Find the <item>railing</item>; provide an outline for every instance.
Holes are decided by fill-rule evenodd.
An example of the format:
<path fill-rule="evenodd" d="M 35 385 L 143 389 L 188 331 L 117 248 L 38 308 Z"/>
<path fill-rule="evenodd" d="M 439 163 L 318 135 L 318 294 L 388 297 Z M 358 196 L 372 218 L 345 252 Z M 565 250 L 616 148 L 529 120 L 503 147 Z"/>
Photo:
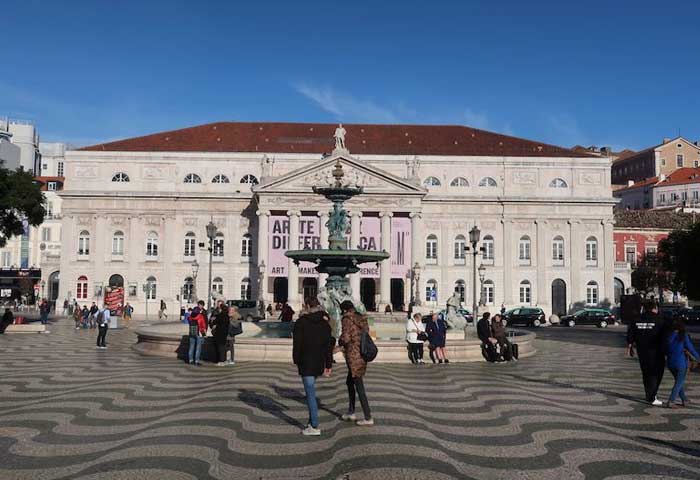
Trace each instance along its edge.
<path fill-rule="evenodd" d="M 620 262 L 616 261 L 615 264 L 614 268 L 620 270 L 631 270 L 631 267 L 629 263 L 627 262 Z"/>

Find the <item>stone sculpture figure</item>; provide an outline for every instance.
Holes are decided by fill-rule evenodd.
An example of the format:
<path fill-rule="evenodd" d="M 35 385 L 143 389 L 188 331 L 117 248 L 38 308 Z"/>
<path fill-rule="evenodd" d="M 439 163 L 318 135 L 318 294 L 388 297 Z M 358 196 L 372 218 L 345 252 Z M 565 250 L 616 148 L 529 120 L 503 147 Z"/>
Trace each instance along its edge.
<path fill-rule="evenodd" d="M 326 225 L 329 230 L 329 238 L 340 239 L 344 238 L 348 227 L 347 211 L 338 203 L 334 203 L 333 209 L 330 214 Z"/>
<path fill-rule="evenodd" d="M 335 131 L 334 135 L 335 141 L 335 148 L 339 150 L 347 150 L 345 143 L 345 139 L 346 131 L 342 125 L 343 124 L 339 124 Z"/>
<path fill-rule="evenodd" d="M 342 316 L 340 306 L 342 302 L 348 300 L 352 302 L 357 312 L 361 314 L 366 314 L 366 309 L 363 303 L 353 298 L 352 293 L 352 289 L 348 286 L 339 288 L 331 287 L 320 287 L 317 296 L 320 304 L 326 311 L 331 319 L 331 327 L 335 337 L 338 338 L 341 332 L 342 322 Z"/>
<path fill-rule="evenodd" d="M 467 324 L 465 317 L 458 312 L 461 302 L 460 298 L 457 292 L 454 292 L 452 296 L 448 299 L 447 304 L 447 315 L 446 322 L 451 329 L 464 329 Z"/>

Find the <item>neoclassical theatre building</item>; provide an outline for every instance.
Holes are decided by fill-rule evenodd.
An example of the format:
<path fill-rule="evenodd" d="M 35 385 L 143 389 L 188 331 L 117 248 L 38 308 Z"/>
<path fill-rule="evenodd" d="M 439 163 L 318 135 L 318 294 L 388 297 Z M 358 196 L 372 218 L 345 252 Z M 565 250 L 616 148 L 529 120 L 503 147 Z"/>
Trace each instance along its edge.
<path fill-rule="evenodd" d="M 312 186 L 330 182 L 333 166 L 340 160 L 347 181 L 364 187 L 365 194 L 348 202 L 351 215 L 350 240 L 352 247 L 387 250 L 392 261 L 367 265 L 351 279 L 352 288 L 369 309 L 405 308 L 414 295 L 427 305 L 443 305 L 456 289 L 468 307 L 472 302 L 473 255 L 463 247 L 469 246 L 469 231 L 475 225 L 481 230 L 476 266 L 483 266 L 477 295 L 486 306 L 540 305 L 547 313 L 564 313 L 575 305 L 611 303 L 614 293 L 613 204 L 609 160 L 542 143 L 460 126 L 378 125 L 345 125 L 347 150 L 334 148 L 335 124 L 221 122 L 97 145 L 66 153 L 66 182 L 62 194 L 63 212 L 60 298 L 77 299 L 79 303 L 107 300 L 114 305 L 129 301 L 142 314 L 147 306 L 154 311 L 162 298 L 172 313 L 180 303 L 206 297 L 209 276 L 208 223 L 217 225 L 212 244 L 212 288 L 227 298 L 284 302 L 298 306 L 305 296 L 315 294 L 324 281 L 310 264 L 293 265 L 283 254 L 289 248 L 313 248 L 327 245 L 326 221 L 330 203 L 312 192 Z"/>

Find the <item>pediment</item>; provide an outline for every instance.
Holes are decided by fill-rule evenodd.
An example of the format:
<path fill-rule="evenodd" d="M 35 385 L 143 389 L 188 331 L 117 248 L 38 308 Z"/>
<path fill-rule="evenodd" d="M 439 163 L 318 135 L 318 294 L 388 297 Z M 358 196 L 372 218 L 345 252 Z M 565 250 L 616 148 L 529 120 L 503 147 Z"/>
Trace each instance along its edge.
<path fill-rule="evenodd" d="M 330 185 L 333 181 L 332 170 L 338 161 L 342 164 L 345 175 L 344 179 L 346 183 L 363 187 L 365 194 L 402 194 L 423 195 L 428 192 L 421 186 L 416 185 L 405 179 L 394 175 L 384 170 L 359 160 L 347 154 L 342 153 L 325 157 L 321 161 L 312 163 L 277 178 L 272 178 L 254 188 L 254 192 L 259 194 L 304 193 L 310 192 L 313 186 Z"/>

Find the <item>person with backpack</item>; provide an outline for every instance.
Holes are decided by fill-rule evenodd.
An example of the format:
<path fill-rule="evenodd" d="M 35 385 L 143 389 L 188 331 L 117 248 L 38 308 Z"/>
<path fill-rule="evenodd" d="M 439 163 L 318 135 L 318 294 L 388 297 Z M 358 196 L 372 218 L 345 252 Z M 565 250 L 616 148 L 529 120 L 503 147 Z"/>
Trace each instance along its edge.
<path fill-rule="evenodd" d="M 133 307 L 127 302 L 123 310 L 123 315 L 124 321 L 126 325 L 126 328 L 128 328 L 134 311 Z"/>
<path fill-rule="evenodd" d="M 367 317 L 356 312 L 352 302 L 347 300 L 340 304 L 342 315 L 342 329 L 338 344 L 343 349 L 348 369 L 348 375 L 346 381 L 349 399 L 349 405 L 348 412 L 340 417 L 344 421 L 354 421 L 359 426 L 370 426 L 374 424 L 366 394 L 363 379 L 367 369 L 367 361 L 363 356 L 361 350 L 363 337 L 369 337 L 369 327 Z M 359 398 L 365 419 L 357 419 L 355 413 L 356 393 Z"/>
<path fill-rule="evenodd" d="M 90 311 L 87 306 L 88 305 L 84 305 L 82 311 L 81 310 L 82 320 L 82 327 L 86 329 L 89 328 L 90 318 Z"/>
<path fill-rule="evenodd" d="M 671 332 L 666 341 L 666 348 L 667 364 L 668 368 L 675 380 L 674 384 L 667 403 L 667 408 L 679 408 L 675 402 L 678 395 L 682 401 L 681 406 L 685 407 L 689 401 L 685 393 L 684 386 L 689 364 L 689 360 L 696 361 L 700 358 L 689 337 L 686 331 L 685 325 L 682 319 L 676 317 L 671 328 Z"/>
<path fill-rule="evenodd" d="M 642 374 L 646 399 L 651 405 L 660 407 L 664 403 L 656 398 L 665 368 L 665 358 L 664 345 L 666 329 L 665 322 L 658 312 L 658 308 L 654 300 L 649 300 L 645 303 L 643 315 L 635 317 L 628 326 L 627 339 L 627 352 L 631 358 L 636 348 Z"/>
<path fill-rule="evenodd" d="M 309 414 L 309 421 L 307 426 L 301 433 L 306 436 L 317 436 L 321 434 L 319 427 L 318 404 L 316 397 L 316 378 L 322 375 L 330 376 L 332 370 L 334 339 L 332 335 L 332 330 L 326 313 L 320 305 L 316 297 L 306 297 L 305 305 L 293 327 L 293 350 L 292 354 L 294 363 L 297 367 L 304 387 Z"/>
<path fill-rule="evenodd" d="M 216 349 L 217 366 L 226 366 L 226 346 L 229 333 L 230 323 L 228 308 L 223 302 L 217 307 L 215 315 L 211 324 L 212 333 Z"/>
<path fill-rule="evenodd" d="M 82 317 L 82 312 L 80 308 L 74 308 L 73 311 L 72 315 L 74 320 L 75 328 L 77 330 L 81 329 Z"/>
<path fill-rule="evenodd" d="M 237 307 L 233 306 L 229 308 L 229 326 L 228 335 L 226 340 L 225 357 L 228 357 L 230 351 L 230 358 L 226 362 L 227 365 L 234 365 L 235 363 L 234 357 L 235 341 L 235 337 L 243 332 L 240 314 Z"/>
<path fill-rule="evenodd" d="M 409 359 L 413 364 L 420 365 L 424 365 L 423 356 L 423 351 L 424 341 L 427 340 L 427 335 L 425 332 L 425 325 L 422 320 L 422 315 L 419 313 L 415 313 L 412 318 L 409 319 L 406 325 L 406 340 L 408 344 L 409 352 Z"/>
<path fill-rule="evenodd" d="M 97 344 L 97 349 L 106 349 L 106 337 L 110 320 L 110 311 L 105 304 L 102 309 L 98 309 L 97 313 L 95 317 L 95 321 L 98 329 Z"/>
<path fill-rule="evenodd" d="M 191 365 L 201 365 L 201 355 L 202 347 L 207 331 L 207 321 L 205 315 L 199 305 L 192 308 L 192 312 L 189 318 L 188 331 L 189 340 L 188 363 Z"/>

